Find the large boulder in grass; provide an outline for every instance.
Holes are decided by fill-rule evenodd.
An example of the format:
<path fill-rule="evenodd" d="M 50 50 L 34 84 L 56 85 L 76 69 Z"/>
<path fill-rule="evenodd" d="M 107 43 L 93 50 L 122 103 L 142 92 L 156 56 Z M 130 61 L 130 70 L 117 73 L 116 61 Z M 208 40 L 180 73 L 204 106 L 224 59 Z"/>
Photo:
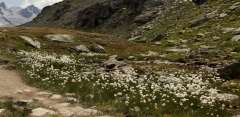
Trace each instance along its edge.
<path fill-rule="evenodd" d="M 74 42 L 74 38 L 70 35 L 64 34 L 47 34 L 49 35 L 45 35 L 45 37 L 53 41 L 60 42 L 64 42 L 69 43 Z"/>
<path fill-rule="evenodd" d="M 80 46 L 76 46 L 75 49 L 78 53 L 89 53 L 90 51 L 87 47 L 83 45 L 78 45 Z"/>
<path fill-rule="evenodd" d="M 225 79 L 240 79 L 240 62 L 235 62 L 237 63 L 234 63 L 230 65 L 225 67 L 225 68 L 218 70 L 218 73 L 221 75 L 219 76 Z"/>
<path fill-rule="evenodd" d="M 97 44 L 93 44 L 92 43 L 91 48 L 94 52 L 103 54 L 107 52 L 106 51 L 101 45 Z"/>
<path fill-rule="evenodd" d="M 41 45 L 40 42 L 36 41 L 37 40 L 32 40 L 32 39 L 26 36 L 20 36 L 20 38 L 26 41 L 31 45 L 36 48 L 40 49 Z"/>

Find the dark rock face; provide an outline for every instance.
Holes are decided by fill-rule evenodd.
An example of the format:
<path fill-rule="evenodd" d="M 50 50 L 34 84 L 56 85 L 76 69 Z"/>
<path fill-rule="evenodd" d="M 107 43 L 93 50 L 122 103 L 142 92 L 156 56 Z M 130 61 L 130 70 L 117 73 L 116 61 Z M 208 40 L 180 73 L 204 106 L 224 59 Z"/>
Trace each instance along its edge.
<path fill-rule="evenodd" d="M 41 12 L 38 8 L 33 5 L 32 5 L 30 6 L 29 6 L 26 8 L 20 11 L 20 13 L 23 17 L 28 18 L 29 18 L 35 14 L 39 14 Z M 33 13 L 34 13 L 34 14 L 33 15 Z"/>
<path fill-rule="evenodd" d="M 126 16 L 128 16 L 129 17 L 124 17 L 132 20 L 133 18 L 133 17 L 140 13 L 143 7 L 143 2 L 147 0 L 131 0 L 133 1 L 125 0 L 112 0 L 114 1 L 101 3 L 90 7 L 84 10 L 79 12 L 78 17 L 76 28 L 86 27 L 88 28 L 92 28 L 98 26 L 107 22 L 110 17 L 117 13 L 121 14 L 122 11 L 127 8 L 130 9 L 130 13 L 129 11 Z"/>
<path fill-rule="evenodd" d="M 6 6 L 4 2 L 3 1 L 0 5 L 0 7 L 3 7 L 1 8 L 6 9 Z"/>

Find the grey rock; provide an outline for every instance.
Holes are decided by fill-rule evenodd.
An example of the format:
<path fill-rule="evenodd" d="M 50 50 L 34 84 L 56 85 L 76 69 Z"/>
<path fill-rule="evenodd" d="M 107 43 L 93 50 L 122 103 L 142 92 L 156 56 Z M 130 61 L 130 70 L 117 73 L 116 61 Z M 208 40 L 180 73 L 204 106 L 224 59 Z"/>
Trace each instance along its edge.
<path fill-rule="evenodd" d="M 234 28 L 223 28 L 222 31 L 222 33 L 230 33 L 234 31 L 236 29 Z"/>
<path fill-rule="evenodd" d="M 132 20 L 137 24 L 141 24 L 139 25 L 144 24 L 148 22 L 154 18 L 157 17 L 157 12 L 153 11 L 149 11 L 145 12 L 142 14 L 134 18 L 136 19 Z"/>
<path fill-rule="evenodd" d="M 218 16 L 221 18 L 223 18 L 227 16 L 227 13 L 222 13 Z"/>
<path fill-rule="evenodd" d="M 232 37 L 231 41 L 234 42 L 238 42 L 240 39 L 240 35 L 236 35 Z"/>
<path fill-rule="evenodd" d="M 208 54 L 211 48 L 210 46 L 201 45 L 199 49 L 200 49 L 200 53 L 203 54 Z"/>
<path fill-rule="evenodd" d="M 228 12 L 231 12 L 238 8 L 240 6 L 240 2 L 236 2 L 236 3 L 229 7 Z"/>
<path fill-rule="evenodd" d="M 139 40 L 135 40 L 135 42 L 140 43 L 146 43 L 147 42 L 147 38 L 145 37 L 140 38 Z"/>
<path fill-rule="evenodd" d="M 54 111 L 43 108 L 35 108 L 37 109 L 33 109 L 31 114 L 30 115 L 34 117 L 42 117 L 51 115 L 55 115 L 56 113 Z"/>
<path fill-rule="evenodd" d="M 123 61 L 118 61 L 117 59 L 117 55 L 113 55 L 109 57 L 108 61 L 105 62 L 106 68 L 109 69 L 113 69 L 118 67 L 125 66 L 126 63 Z"/>
<path fill-rule="evenodd" d="M 37 95 L 44 96 L 48 96 L 52 95 L 52 93 L 46 92 L 38 92 Z"/>
<path fill-rule="evenodd" d="M 137 37 L 133 37 L 127 40 L 132 41 L 133 41 L 141 39 L 141 36 L 135 36 Z"/>
<path fill-rule="evenodd" d="M 87 47 L 83 45 L 78 45 L 80 46 L 76 46 L 75 48 L 78 53 L 89 53 L 90 51 Z"/>
<path fill-rule="evenodd" d="M 67 97 L 66 99 L 69 101 L 77 102 L 77 99 L 72 97 Z"/>
<path fill-rule="evenodd" d="M 180 29 L 179 34 L 183 34 L 187 31 L 185 30 L 181 30 Z"/>
<path fill-rule="evenodd" d="M 97 110 L 91 109 L 85 109 L 81 111 L 80 111 L 75 114 L 75 116 L 79 116 L 83 117 L 97 115 L 95 114 L 99 114 L 101 113 Z"/>
<path fill-rule="evenodd" d="M 97 53 L 102 53 L 102 54 L 106 53 L 106 51 L 101 45 L 97 44 L 92 44 L 91 47 L 92 50 Z"/>
<path fill-rule="evenodd" d="M 186 53 L 190 52 L 190 51 L 189 47 L 188 49 L 166 49 L 165 52 L 170 53 Z"/>
<path fill-rule="evenodd" d="M 77 95 L 74 93 L 65 93 L 64 95 L 68 96 L 69 97 L 75 97 Z"/>
<path fill-rule="evenodd" d="M 57 94 L 55 94 L 51 96 L 50 99 L 57 100 L 61 99 L 62 96 Z"/>
<path fill-rule="evenodd" d="M 232 94 L 228 94 L 224 93 L 225 94 L 217 94 L 217 96 L 215 96 L 219 99 L 228 100 L 234 100 L 239 99 L 239 96 L 237 95 Z"/>
<path fill-rule="evenodd" d="M 74 42 L 74 38 L 70 35 L 64 34 L 47 34 L 49 35 L 45 35 L 45 37 L 53 41 L 60 42 L 64 42 L 69 43 Z"/>
<path fill-rule="evenodd" d="M 58 111 L 62 116 L 66 117 L 70 117 L 75 114 L 75 113 L 69 110 L 63 109 L 59 108 L 61 109 L 58 109 Z"/>
<path fill-rule="evenodd" d="M 158 42 L 154 43 L 158 46 L 163 44 L 161 42 Z"/>
<path fill-rule="evenodd" d="M 240 33 L 240 28 L 237 28 L 239 29 L 234 30 L 234 34 L 237 35 L 239 35 Z"/>
<path fill-rule="evenodd" d="M 205 15 L 204 15 L 197 19 L 189 22 L 190 23 L 190 27 L 195 27 L 200 25 L 208 21 L 216 16 L 217 11 L 214 11 L 209 13 Z"/>
<path fill-rule="evenodd" d="M 167 46 L 173 46 L 177 45 L 177 42 L 174 40 L 167 40 L 166 43 Z"/>
<path fill-rule="evenodd" d="M 35 41 L 30 38 L 26 36 L 20 36 L 20 38 L 26 41 L 34 47 L 40 49 L 41 45 L 40 42 L 39 42 L 35 40 Z"/>
<path fill-rule="evenodd" d="M 212 39 L 215 40 L 219 40 L 221 38 L 217 36 L 213 36 Z"/>
<path fill-rule="evenodd" d="M 149 51 L 148 52 L 148 56 L 155 56 L 159 55 L 157 52 Z"/>
<path fill-rule="evenodd" d="M 205 36 L 205 34 L 201 33 L 199 33 L 195 36 L 198 38 L 204 38 Z"/>
<path fill-rule="evenodd" d="M 129 60 L 133 60 L 137 58 L 133 56 L 129 56 L 128 59 Z"/>

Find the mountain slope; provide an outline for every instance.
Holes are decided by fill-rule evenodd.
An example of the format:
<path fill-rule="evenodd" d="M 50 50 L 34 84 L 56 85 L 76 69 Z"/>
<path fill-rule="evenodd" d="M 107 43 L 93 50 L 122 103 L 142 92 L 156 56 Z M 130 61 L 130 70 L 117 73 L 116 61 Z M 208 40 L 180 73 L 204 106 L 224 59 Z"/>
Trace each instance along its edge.
<path fill-rule="evenodd" d="M 0 5 L 0 14 L 1 20 L 0 18 L 0 23 L 2 27 L 5 26 L 16 26 L 30 21 L 40 13 L 40 10 L 36 7 L 32 5 L 27 7 L 24 9 L 20 7 L 15 6 L 10 8 L 9 7 L 8 9 L 3 1 Z"/>

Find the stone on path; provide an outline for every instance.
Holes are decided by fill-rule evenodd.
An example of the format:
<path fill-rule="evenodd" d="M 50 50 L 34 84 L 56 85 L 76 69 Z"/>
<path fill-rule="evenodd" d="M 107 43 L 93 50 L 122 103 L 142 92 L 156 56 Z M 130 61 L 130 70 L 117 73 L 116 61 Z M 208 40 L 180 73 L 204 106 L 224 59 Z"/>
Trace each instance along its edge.
<path fill-rule="evenodd" d="M 0 109 L 0 114 L 4 112 L 6 110 L 4 109 Z"/>
<path fill-rule="evenodd" d="M 54 111 L 43 108 L 35 108 L 37 109 L 33 109 L 31 115 L 31 116 L 38 117 L 43 117 L 48 115 L 52 115 L 56 114 Z"/>
<path fill-rule="evenodd" d="M 56 94 L 55 94 L 51 96 L 50 99 L 57 100 L 58 100 L 63 96 Z"/>
<path fill-rule="evenodd" d="M 85 109 L 81 111 L 80 111 L 74 115 L 79 116 L 86 116 L 84 117 L 94 115 L 101 113 L 97 110 L 91 109 Z"/>
<path fill-rule="evenodd" d="M 52 93 L 46 92 L 38 92 L 37 95 L 42 96 L 48 96 L 52 95 Z"/>
<path fill-rule="evenodd" d="M 58 112 L 65 117 L 69 117 L 75 114 L 74 112 L 64 109 L 58 109 Z"/>
<path fill-rule="evenodd" d="M 64 34 L 47 34 L 49 35 L 45 35 L 45 37 L 53 41 L 60 42 L 64 42 L 69 43 L 74 42 L 74 38 L 70 35 Z"/>

